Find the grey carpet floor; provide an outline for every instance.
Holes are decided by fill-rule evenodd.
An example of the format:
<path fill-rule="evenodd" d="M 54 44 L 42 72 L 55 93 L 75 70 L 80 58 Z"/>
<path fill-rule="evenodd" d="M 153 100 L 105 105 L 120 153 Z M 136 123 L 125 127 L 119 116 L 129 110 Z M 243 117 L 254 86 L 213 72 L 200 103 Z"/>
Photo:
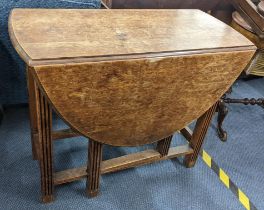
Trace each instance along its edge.
<path fill-rule="evenodd" d="M 194 169 L 187 169 L 182 165 L 181 160 L 170 160 L 106 175 L 101 176 L 101 193 L 97 198 L 89 199 L 85 196 L 85 180 L 79 181 L 62 186 L 56 187 L 56 200 L 53 204 L 44 205 L 39 202 L 40 194 L 40 177 L 37 162 L 32 160 L 28 116 L 28 109 L 24 107 L 11 107 L 6 109 L 4 119 L 0 129 L 0 209 L 92 209 L 149 209 L 153 210 L 174 209 L 192 209 L 199 210 L 212 209 L 216 210 L 220 209 L 235 210 L 244 209 L 237 199 L 219 180 L 212 170 L 207 167 L 200 157 Z M 231 179 L 245 192 L 258 209 L 264 209 L 264 108 L 239 105 L 229 105 L 230 113 L 227 118 L 224 125 L 228 133 L 228 142 L 223 143 L 218 140 L 215 129 L 216 123 L 214 121 L 208 133 L 204 148 L 225 171 L 229 174 Z M 87 156 L 87 140 L 83 138 L 76 138 L 55 142 L 55 170 L 60 170 L 85 165 Z M 235 84 L 232 96 L 237 97 L 264 97 L 264 78 L 250 81 L 240 81 Z M 106 159 L 152 147 L 153 145 L 137 148 L 116 148 L 108 146 L 104 146 L 104 159 Z M 54 128 L 61 128 L 65 126 L 57 117 L 54 121 Z M 183 144 L 181 136 L 175 134 L 173 144 Z"/>

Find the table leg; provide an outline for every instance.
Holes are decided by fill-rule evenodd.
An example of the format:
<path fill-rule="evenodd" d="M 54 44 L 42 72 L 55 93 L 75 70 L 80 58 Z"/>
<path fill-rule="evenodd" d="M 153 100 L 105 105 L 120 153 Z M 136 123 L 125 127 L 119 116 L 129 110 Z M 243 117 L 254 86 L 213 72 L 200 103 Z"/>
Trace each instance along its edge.
<path fill-rule="evenodd" d="M 97 142 L 90 139 L 89 143 L 88 154 L 88 160 L 87 175 L 88 173 L 87 182 L 87 194 L 88 196 L 93 197 L 97 196 L 99 192 L 99 187 L 101 172 L 102 152 L 103 146 L 102 144 Z"/>
<path fill-rule="evenodd" d="M 225 142 L 227 139 L 227 133 L 223 128 L 223 123 L 228 113 L 228 110 L 224 101 L 223 100 L 222 98 L 219 102 L 218 109 L 217 107 L 218 111 L 217 124 L 217 129 L 218 135 L 220 139 L 220 140 Z"/>
<path fill-rule="evenodd" d="M 184 162 L 187 168 L 188 167 L 193 167 L 195 164 L 199 154 L 201 148 L 208 129 L 210 125 L 212 118 L 216 110 L 218 103 L 216 103 L 204 114 L 197 120 L 195 128 L 190 142 L 190 146 L 192 147 L 194 151 L 193 154 L 187 155 L 185 157 Z"/>
<path fill-rule="evenodd" d="M 41 173 L 41 185 L 42 199 L 43 203 L 52 202 L 54 198 L 53 195 L 54 188 L 53 171 L 53 148 L 51 135 L 52 123 L 52 111 L 50 106 L 45 98 L 39 90 L 37 92 L 38 99 L 36 105 L 38 107 L 39 115 L 38 121 L 39 135 L 40 142 L 39 149 L 39 158 Z"/>
<path fill-rule="evenodd" d="M 156 150 L 160 153 L 162 157 L 167 155 L 171 144 L 172 138 L 174 136 L 170 136 L 168 137 L 163 139 L 159 141 L 158 141 Z"/>
<path fill-rule="evenodd" d="M 39 118 L 36 104 L 38 99 L 38 97 L 36 97 L 36 85 L 32 75 L 32 72 L 30 67 L 27 67 L 27 76 L 28 86 L 29 104 L 30 123 L 31 129 L 31 135 L 32 151 L 33 159 L 36 160 L 38 159 L 39 154 L 39 141 L 40 143 L 38 132 L 38 127 L 37 123 L 38 119 Z"/>

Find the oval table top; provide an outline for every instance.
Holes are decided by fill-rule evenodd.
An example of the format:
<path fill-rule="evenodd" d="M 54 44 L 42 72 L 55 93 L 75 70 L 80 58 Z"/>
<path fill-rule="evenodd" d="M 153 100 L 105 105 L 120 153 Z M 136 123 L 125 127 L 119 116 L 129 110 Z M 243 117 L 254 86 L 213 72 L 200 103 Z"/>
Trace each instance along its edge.
<path fill-rule="evenodd" d="M 11 39 L 19 54 L 27 64 L 32 65 L 77 62 L 82 62 L 100 60 L 108 60 L 119 59 L 125 57 L 133 58 L 148 57 L 155 57 L 165 55 L 189 54 L 195 51 L 205 52 L 218 50 L 223 51 L 236 48 L 253 47 L 252 43 L 227 25 L 207 14 L 199 10 L 101 10 L 47 9 L 14 9 L 10 15 L 9 28 Z"/>
<path fill-rule="evenodd" d="M 154 142 L 169 136 L 184 127 L 207 111 L 228 89 L 236 79 L 255 53 L 256 47 L 248 40 L 230 27 L 205 13 L 198 10 L 73 10 L 15 9 L 10 16 L 10 35 L 16 49 L 27 64 L 32 66 L 31 70 L 38 85 L 60 116 L 73 128 L 82 134 L 99 142 L 117 146 L 135 146 Z"/>

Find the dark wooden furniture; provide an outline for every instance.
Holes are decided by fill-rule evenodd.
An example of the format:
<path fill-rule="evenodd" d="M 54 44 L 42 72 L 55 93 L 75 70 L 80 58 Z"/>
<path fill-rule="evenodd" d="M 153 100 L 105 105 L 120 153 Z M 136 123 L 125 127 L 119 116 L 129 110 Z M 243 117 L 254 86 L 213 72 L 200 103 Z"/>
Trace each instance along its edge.
<path fill-rule="evenodd" d="M 185 155 L 185 163 L 188 168 L 194 166 L 219 99 L 235 80 L 255 53 L 255 46 L 235 30 L 205 13 L 198 10 L 50 10 L 15 9 L 10 16 L 9 29 L 11 39 L 16 50 L 27 64 L 29 85 L 33 91 L 30 94 L 30 102 L 33 142 L 38 145 L 36 153 L 40 164 L 42 201 L 49 202 L 54 199 L 54 186 L 87 177 L 87 195 L 94 196 L 98 194 L 100 175 L 124 169 Z M 54 173 L 53 166 L 53 140 L 61 138 L 61 133 L 53 133 L 51 110 L 56 112 L 77 134 L 89 137 L 88 166 Z M 136 146 L 157 142 L 157 148 L 108 160 L 102 161 L 102 152 L 103 144 L 118 146 Z M 172 136 L 177 131 L 181 132 L 190 143 L 179 147 L 170 147 Z M 193 134 L 186 126 L 198 117 Z"/>
<path fill-rule="evenodd" d="M 208 12 L 219 19 L 227 23 L 231 23 L 231 16 L 233 9 L 233 7 L 229 0 L 174 0 L 106 0 L 110 6 L 114 9 L 200 9 L 206 12 Z"/>
<path fill-rule="evenodd" d="M 113 8 L 124 9 L 131 9 L 135 8 L 142 9 L 170 9 L 174 8 L 181 9 L 189 9 L 200 8 L 205 10 L 206 11 L 212 10 L 213 9 L 218 5 L 220 1 L 218 0 L 209 0 L 211 1 L 205 0 L 187 0 L 183 1 L 177 0 L 172 1 L 170 0 L 143 0 L 145 1 L 137 0 L 109 0 L 107 1 L 111 2 Z"/>
<path fill-rule="evenodd" d="M 262 0 L 258 5 L 253 4 L 251 0 L 232 0 L 233 3 L 237 10 L 233 15 L 232 27 L 242 34 L 254 43 L 258 48 L 257 52 L 254 57 L 250 63 L 245 69 L 244 71 L 246 75 L 264 76 L 264 17 L 262 16 L 264 9 L 264 3 Z M 219 138 L 223 141 L 227 141 L 227 132 L 223 129 L 222 125 L 225 118 L 228 112 L 226 104 L 234 104 L 255 105 L 264 106 L 264 98 L 257 99 L 253 98 L 249 99 L 250 98 L 238 99 L 228 98 L 228 93 L 222 97 L 220 101 L 218 111 L 219 109 L 218 122 L 218 132 Z"/>

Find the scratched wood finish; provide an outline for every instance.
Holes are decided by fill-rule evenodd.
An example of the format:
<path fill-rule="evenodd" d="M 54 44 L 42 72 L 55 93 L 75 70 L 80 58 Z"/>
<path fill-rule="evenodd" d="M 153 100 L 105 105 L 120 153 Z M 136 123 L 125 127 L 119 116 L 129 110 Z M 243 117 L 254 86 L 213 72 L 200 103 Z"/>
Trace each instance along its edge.
<path fill-rule="evenodd" d="M 171 135 L 176 131 L 181 129 L 208 110 L 229 88 L 247 64 L 254 53 L 254 50 L 212 54 L 191 55 L 180 57 L 173 57 L 103 62 L 81 64 L 46 66 L 35 67 L 35 73 L 43 89 L 56 110 L 73 128 L 84 135 L 102 143 L 118 146 L 132 146 L 145 144 L 157 141 Z"/>
<path fill-rule="evenodd" d="M 99 60 L 113 60 L 113 57 L 121 58 L 125 56 L 130 58 L 149 57 L 171 54 L 189 54 L 194 50 L 220 50 L 224 48 L 237 48 L 252 46 L 252 43 L 245 38 L 230 27 L 220 21 L 201 11 L 197 10 L 154 10 L 55 10 L 33 9 L 14 9 L 10 15 L 9 28 L 11 40 L 20 55 L 26 63 L 32 66 L 47 64 L 77 62 L 83 62 Z"/>

